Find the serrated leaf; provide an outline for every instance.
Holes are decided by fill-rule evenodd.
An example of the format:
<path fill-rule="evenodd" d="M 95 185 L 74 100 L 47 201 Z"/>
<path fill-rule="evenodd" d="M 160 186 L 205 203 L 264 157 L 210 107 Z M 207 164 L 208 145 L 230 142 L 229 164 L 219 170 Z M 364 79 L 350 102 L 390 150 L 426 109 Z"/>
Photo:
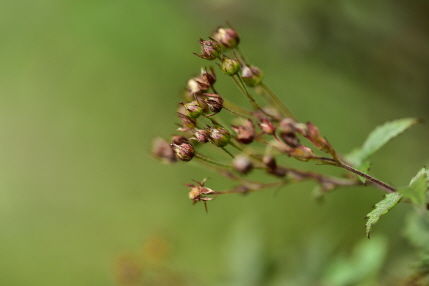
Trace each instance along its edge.
<path fill-rule="evenodd" d="M 381 216 L 385 214 L 391 209 L 401 200 L 402 196 L 400 193 L 396 192 L 392 193 L 390 193 L 386 195 L 384 199 L 377 203 L 374 208 L 366 217 L 368 219 L 366 223 L 366 233 L 368 237 L 369 239 L 370 237 L 370 232 L 374 224 L 377 223 Z"/>
<path fill-rule="evenodd" d="M 406 187 L 398 188 L 398 192 L 402 194 L 404 198 L 408 198 L 412 203 L 418 206 L 424 206 L 426 202 L 426 192 L 428 188 L 428 184 L 429 180 L 428 175 L 428 170 L 422 168 L 415 177 L 411 179 L 410 185 Z"/>
<path fill-rule="evenodd" d="M 358 167 L 375 152 L 388 142 L 402 133 L 413 125 L 419 122 L 419 119 L 413 118 L 403 118 L 405 119 L 394 120 L 377 127 L 374 131 L 372 131 L 364 143 L 362 148 L 354 150 L 350 154 L 346 156 L 349 162 L 353 164 L 356 167 Z"/>

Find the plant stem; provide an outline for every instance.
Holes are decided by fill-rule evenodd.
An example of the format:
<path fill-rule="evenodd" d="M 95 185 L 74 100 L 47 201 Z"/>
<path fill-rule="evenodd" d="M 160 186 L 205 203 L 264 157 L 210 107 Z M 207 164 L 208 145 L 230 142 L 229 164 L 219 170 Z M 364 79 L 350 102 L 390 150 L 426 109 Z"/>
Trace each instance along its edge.
<path fill-rule="evenodd" d="M 268 94 L 276 104 L 277 106 L 281 108 L 284 114 L 293 119 L 296 121 L 296 119 L 294 115 L 292 113 L 284 104 L 278 97 L 267 85 L 262 82 L 261 81 L 260 85 Z"/>
<path fill-rule="evenodd" d="M 393 187 L 373 177 L 354 168 L 348 165 L 343 163 L 340 161 L 337 162 L 339 163 L 338 167 L 345 169 L 353 173 L 365 178 L 375 184 L 379 186 L 383 189 L 390 193 L 396 192 L 397 190 Z"/>
<path fill-rule="evenodd" d="M 231 168 L 233 166 L 225 164 L 214 161 L 200 154 L 195 154 L 195 157 L 207 163 L 215 165 L 221 167 L 227 168 Z"/>

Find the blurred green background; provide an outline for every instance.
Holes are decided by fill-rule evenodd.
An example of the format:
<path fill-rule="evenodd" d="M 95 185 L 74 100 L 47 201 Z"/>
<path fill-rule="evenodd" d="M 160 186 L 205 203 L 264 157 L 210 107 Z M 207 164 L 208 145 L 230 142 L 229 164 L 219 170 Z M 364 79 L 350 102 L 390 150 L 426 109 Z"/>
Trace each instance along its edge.
<path fill-rule="evenodd" d="M 205 213 L 202 205 L 191 206 L 184 183 L 209 177 L 208 186 L 216 190 L 227 189 L 234 185 L 215 174 L 191 164 L 162 165 L 149 155 L 152 138 L 159 136 L 168 138 L 175 128 L 177 103 L 187 79 L 198 74 L 200 66 L 208 64 L 191 53 L 199 51 L 198 38 L 206 38 L 217 26 L 230 21 L 242 38 L 241 46 L 247 57 L 265 72 L 266 81 L 302 121 L 312 121 L 340 152 L 346 153 L 360 145 L 375 126 L 395 118 L 418 117 L 429 120 L 429 4 L 425 1 L 330 1 L 326 2 L 290 1 L 43 1 L 0 1 L 0 123 L 0 285 L 317 285 L 345 285 L 330 270 L 340 274 L 335 262 L 345 268 L 356 244 L 380 249 L 378 279 L 387 285 L 409 273 L 414 253 L 402 235 L 403 218 L 410 208 L 406 205 L 397 207 L 375 227 L 371 241 L 366 240 L 363 218 L 384 193 L 372 187 L 342 189 L 330 194 L 321 205 L 312 198 L 312 182 L 252 194 L 245 197 L 232 195 L 218 198 L 209 205 L 209 214 Z M 415 127 L 373 156 L 372 174 L 394 185 L 405 185 L 421 167 L 429 163 L 428 144 L 429 134 L 427 123 Z M 235 88 L 226 86 L 223 94 L 235 102 L 244 102 Z M 152 276 L 152 284 L 132 284 L 141 271 Z M 300 167 L 331 173 L 339 170 L 305 164 Z M 229 81 L 218 72 L 219 81 Z"/>

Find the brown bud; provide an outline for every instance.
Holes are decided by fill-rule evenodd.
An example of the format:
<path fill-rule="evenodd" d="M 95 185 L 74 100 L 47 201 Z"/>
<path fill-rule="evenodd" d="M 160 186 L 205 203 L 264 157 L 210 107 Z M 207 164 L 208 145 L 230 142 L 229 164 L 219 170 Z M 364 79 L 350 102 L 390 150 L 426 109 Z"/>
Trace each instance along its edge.
<path fill-rule="evenodd" d="M 261 119 L 261 123 L 259 123 L 259 126 L 263 132 L 269 135 L 273 135 L 275 133 L 276 129 L 272 122 L 270 120 L 266 119 L 262 118 L 264 119 Z"/>
<path fill-rule="evenodd" d="M 225 28 L 219 27 L 213 34 L 213 38 L 221 44 L 224 48 L 228 49 L 232 49 L 236 47 L 239 44 L 240 40 L 238 35 L 236 31 L 230 28 Z"/>
<path fill-rule="evenodd" d="M 252 143 L 255 137 L 255 128 L 253 122 L 249 119 L 245 121 L 244 121 L 243 125 L 235 126 L 231 126 L 233 130 L 237 133 L 236 140 L 241 143 L 244 144 L 248 144 Z"/>
<path fill-rule="evenodd" d="M 234 169 L 241 174 L 246 174 L 250 172 L 254 167 L 252 161 L 245 155 L 237 155 L 234 159 L 232 163 Z"/>
<path fill-rule="evenodd" d="M 201 58 L 209 60 L 213 60 L 220 57 L 221 51 L 221 47 L 219 43 L 215 40 L 211 38 L 209 39 L 211 40 L 205 40 L 201 39 L 197 42 L 200 42 L 202 55 L 199 55 L 195 53 L 194 54 Z"/>
<path fill-rule="evenodd" d="M 194 137 L 190 138 L 195 140 L 201 143 L 205 143 L 209 142 L 209 132 L 206 130 L 194 129 Z"/>
<path fill-rule="evenodd" d="M 181 160 L 186 162 L 192 160 L 193 156 L 194 158 L 195 152 L 194 147 L 189 143 L 183 142 L 182 144 L 178 144 L 172 143 L 171 146 L 177 157 Z"/>
<path fill-rule="evenodd" d="M 296 147 L 300 146 L 300 142 L 295 133 L 293 132 L 281 132 L 280 135 L 280 137 L 283 141 L 285 143 L 292 148 L 296 148 Z"/>
<path fill-rule="evenodd" d="M 207 104 L 209 108 L 213 113 L 212 115 L 219 113 L 222 109 L 224 100 L 223 99 L 220 95 L 216 94 L 209 93 L 205 93 L 203 94 L 207 97 L 204 100 L 206 104 Z"/>
<path fill-rule="evenodd" d="M 156 158 L 160 160 L 165 163 L 174 163 L 178 160 L 177 159 L 174 152 L 169 143 L 165 140 L 161 138 L 156 138 L 153 140 L 152 147 L 152 155 Z"/>

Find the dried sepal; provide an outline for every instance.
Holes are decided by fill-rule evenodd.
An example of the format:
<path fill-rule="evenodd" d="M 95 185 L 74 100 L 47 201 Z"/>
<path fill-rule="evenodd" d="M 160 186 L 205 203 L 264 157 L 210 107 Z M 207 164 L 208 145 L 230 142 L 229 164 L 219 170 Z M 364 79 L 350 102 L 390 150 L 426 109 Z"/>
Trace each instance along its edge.
<path fill-rule="evenodd" d="M 204 187 L 206 180 L 205 178 L 202 182 L 200 182 L 193 180 L 197 185 L 191 184 L 184 184 L 184 185 L 189 187 L 189 193 L 188 195 L 194 204 L 201 201 L 204 202 L 206 211 L 207 213 L 207 207 L 206 202 L 215 199 L 210 197 L 206 197 L 206 195 L 208 195 L 214 192 L 212 189 Z"/>

